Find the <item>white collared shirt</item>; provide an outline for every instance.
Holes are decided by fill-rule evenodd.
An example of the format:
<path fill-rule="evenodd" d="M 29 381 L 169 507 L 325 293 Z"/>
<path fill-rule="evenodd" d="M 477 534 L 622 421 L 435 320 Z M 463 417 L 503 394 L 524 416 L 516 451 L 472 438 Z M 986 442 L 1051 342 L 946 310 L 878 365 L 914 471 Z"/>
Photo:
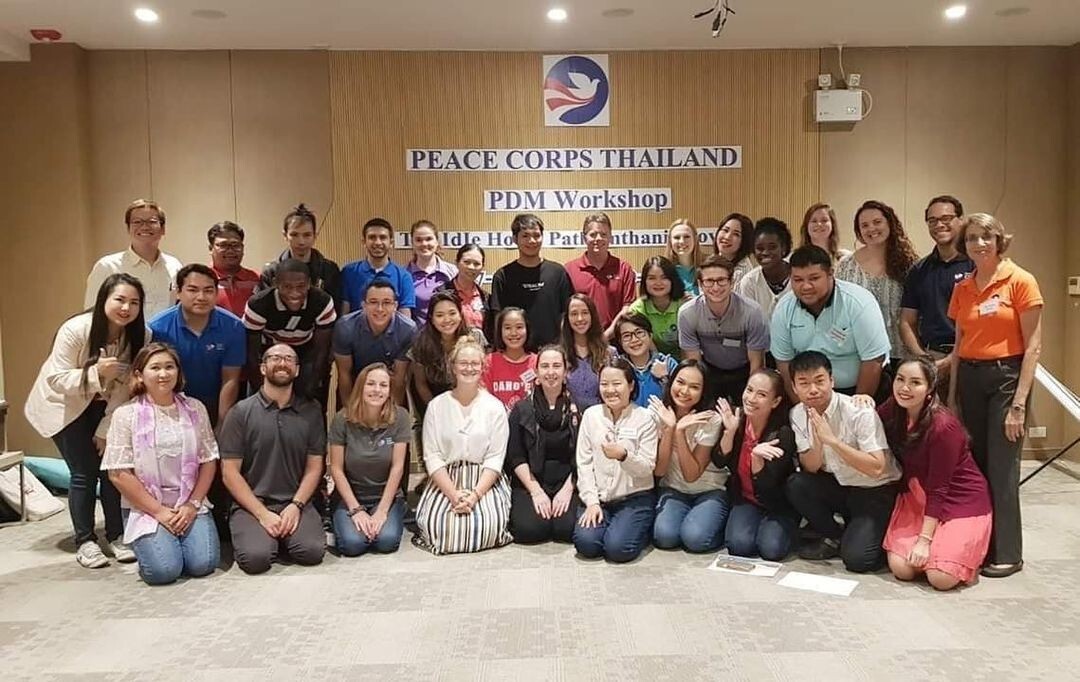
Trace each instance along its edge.
<path fill-rule="evenodd" d="M 175 277 L 183 265 L 177 258 L 161 251 L 155 262 L 151 263 L 142 258 L 129 247 L 127 250 L 104 256 L 95 263 L 88 277 L 84 299 L 84 308 L 90 308 L 94 306 L 99 289 L 108 276 L 118 273 L 126 273 L 138 278 L 143 286 L 146 299 L 143 303 L 144 316 L 146 320 L 176 303 Z"/>
<path fill-rule="evenodd" d="M 832 399 L 824 415 L 826 421 L 841 441 L 854 448 L 867 453 L 881 451 L 885 452 L 886 462 L 884 471 L 880 477 L 875 479 L 855 469 L 828 445 L 823 448 L 823 463 L 822 470 L 831 473 L 841 485 L 857 487 L 877 487 L 897 480 L 902 476 L 899 467 L 889 448 L 883 424 L 873 408 L 857 406 L 852 397 L 834 391 Z M 801 403 L 791 409 L 790 422 L 795 435 L 798 453 L 810 450 L 814 436 L 805 404 Z"/>

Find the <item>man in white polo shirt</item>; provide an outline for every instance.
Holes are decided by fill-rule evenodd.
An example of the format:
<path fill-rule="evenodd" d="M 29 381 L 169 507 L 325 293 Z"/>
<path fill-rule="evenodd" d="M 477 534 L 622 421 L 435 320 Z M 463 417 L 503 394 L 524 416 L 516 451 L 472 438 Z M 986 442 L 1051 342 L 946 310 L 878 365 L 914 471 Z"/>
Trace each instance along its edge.
<path fill-rule="evenodd" d="M 896 482 L 902 474 L 890 451 L 882 422 L 874 409 L 857 405 L 854 399 L 833 390 L 832 366 L 828 358 L 818 351 L 806 351 L 795 356 L 789 364 L 799 402 L 790 412 L 790 423 L 795 435 L 801 470 L 791 475 L 785 486 L 789 501 L 821 537 L 818 541 L 799 550 L 799 557 L 810 560 L 824 560 L 840 556 L 848 570 L 854 572 L 873 572 L 884 564 L 882 545 L 898 490 Z M 843 526 L 835 520 L 837 513 L 844 518 Z"/>
<path fill-rule="evenodd" d="M 88 277 L 84 299 L 84 308 L 93 308 L 100 286 L 108 276 L 117 273 L 125 273 L 137 277 L 143 285 L 146 299 L 143 303 L 144 316 L 148 320 L 156 314 L 172 306 L 176 302 L 175 277 L 183 265 L 178 259 L 160 250 L 160 243 L 165 233 L 166 214 L 156 202 L 139 199 L 129 205 L 124 214 L 130 241 L 129 249 L 104 256 L 95 263 Z"/>

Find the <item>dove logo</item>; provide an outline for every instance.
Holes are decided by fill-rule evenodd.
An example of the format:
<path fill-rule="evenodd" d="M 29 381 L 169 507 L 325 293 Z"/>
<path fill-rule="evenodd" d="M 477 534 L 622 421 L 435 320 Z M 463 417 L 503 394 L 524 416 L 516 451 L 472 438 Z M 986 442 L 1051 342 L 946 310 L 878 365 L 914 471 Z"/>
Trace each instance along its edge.
<path fill-rule="evenodd" d="M 607 55 L 545 55 L 543 59 L 544 71 L 544 103 L 545 125 L 558 127 L 577 126 L 609 126 L 609 114 L 610 92 Z"/>

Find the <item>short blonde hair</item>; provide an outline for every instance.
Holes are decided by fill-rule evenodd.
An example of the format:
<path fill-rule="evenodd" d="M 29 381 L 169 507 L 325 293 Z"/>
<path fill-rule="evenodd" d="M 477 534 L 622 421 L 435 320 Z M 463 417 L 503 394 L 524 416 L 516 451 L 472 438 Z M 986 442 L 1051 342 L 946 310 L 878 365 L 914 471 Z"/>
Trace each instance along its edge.
<path fill-rule="evenodd" d="M 998 218 L 986 213 L 973 213 L 962 218 L 957 246 L 958 251 L 967 257 L 966 239 L 969 229 L 977 229 L 988 233 L 995 238 L 998 256 L 1003 255 L 1011 243 L 1013 235 L 1006 233 L 1004 226 Z"/>

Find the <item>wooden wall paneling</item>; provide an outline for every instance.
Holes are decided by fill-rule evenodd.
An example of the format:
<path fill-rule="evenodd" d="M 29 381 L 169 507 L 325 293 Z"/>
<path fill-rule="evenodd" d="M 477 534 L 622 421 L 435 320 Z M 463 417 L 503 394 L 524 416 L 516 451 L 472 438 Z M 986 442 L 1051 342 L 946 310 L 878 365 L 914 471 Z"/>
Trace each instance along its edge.
<path fill-rule="evenodd" d="M 154 197 L 166 210 L 168 218 L 163 248 L 185 262 L 205 262 L 207 258 L 206 231 L 211 224 L 224 218 L 236 219 L 235 177 L 229 52 L 223 51 L 154 51 L 148 53 L 151 179 Z"/>
<path fill-rule="evenodd" d="M 428 217 L 447 230 L 476 229 L 506 231 L 513 214 L 483 212 L 484 189 L 559 189 L 617 187 L 672 187 L 674 206 L 668 212 L 612 211 L 615 228 L 664 228 L 679 216 L 709 227 L 730 210 L 742 210 L 758 216 L 770 211 L 790 220 L 818 195 L 816 132 L 806 123 L 805 82 L 817 72 L 818 56 L 814 50 L 746 52 L 622 52 L 609 54 L 613 95 L 610 128 L 544 128 L 541 105 L 541 55 L 528 53 L 384 53 L 334 52 L 330 57 L 336 197 L 325 238 L 333 251 L 353 259 L 362 253 L 358 226 L 371 215 L 384 215 L 402 230 L 419 217 Z M 404 155 L 407 148 L 502 147 L 586 147 L 733 144 L 743 145 L 744 167 L 735 171 L 672 171 L 437 173 L 406 173 Z M 548 229 L 579 230 L 585 213 L 543 212 Z M 489 272 L 514 257 L 513 250 L 491 250 L 488 255 Z M 629 247 L 618 252 L 637 266 L 652 250 Z M 550 250 L 548 256 L 563 261 L 575 254 L 571 250 Z"/>
<path fill-rule="evenodd" d="M 333 170 L 331 148 L 328 53 L 318 51 L 232 51 L 230 55 L 233 146 L 235 153 L 236 218 L 246 233 L 246 263 L 257 268 L 276 256 L 282 248 L 282 219 L 295 204 L 303 202 L 320 217 L 325 216 L 333 200 Z"/>
<path fill-rule="evenodd" d="M 88 52 L 89 119 L 91 162 L 91 253 L 85 265 L 87 273 L 98 256 L 126 248 L 129 241 L 122 215 L 130 202 L 139 198 L 152 198 L 148 100 L 148 57 L 145 51 L 111 50 Z"/>

